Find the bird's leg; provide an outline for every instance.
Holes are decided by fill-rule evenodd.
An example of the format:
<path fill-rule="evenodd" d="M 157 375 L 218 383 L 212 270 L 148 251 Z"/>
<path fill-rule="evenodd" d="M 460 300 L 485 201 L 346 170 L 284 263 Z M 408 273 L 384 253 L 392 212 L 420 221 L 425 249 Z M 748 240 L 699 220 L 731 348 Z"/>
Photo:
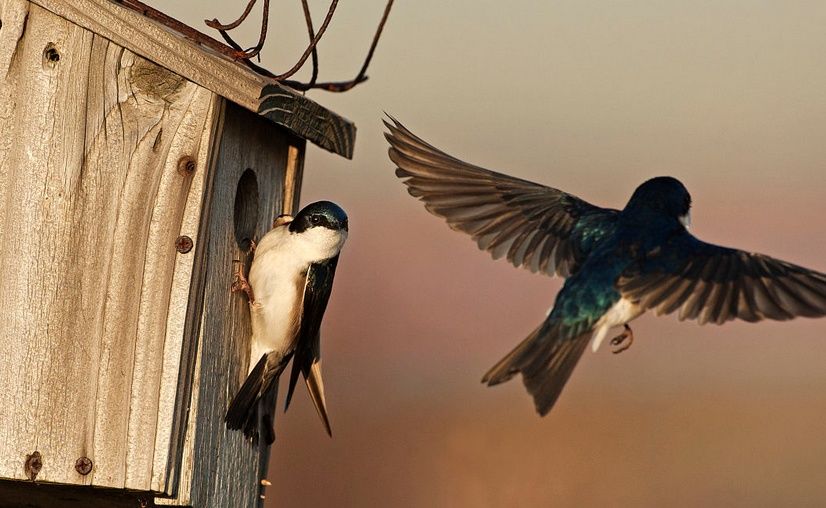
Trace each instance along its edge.
<path fill-rule="evenodd" d="M 616 354 L 620 353 L 628 349 L 633 343 L 634 339 L 634 335 L 632 330 L 627 323 L 624 326 L 624 332 L 617 336 L 613 338 L 610 342 L 612 346 L 620 346 L 616 349 L 612 352 Z"/>
<path fill-rule="evenodd" d="M 231 289 L 232 292 L 244 291 L 246 294 L 251 305 L 255 303 L 255 300 L 253 290 L 243 272 L 243 263 L 239 261 L 234 262 L 239 264 L 235 273 Z"/>

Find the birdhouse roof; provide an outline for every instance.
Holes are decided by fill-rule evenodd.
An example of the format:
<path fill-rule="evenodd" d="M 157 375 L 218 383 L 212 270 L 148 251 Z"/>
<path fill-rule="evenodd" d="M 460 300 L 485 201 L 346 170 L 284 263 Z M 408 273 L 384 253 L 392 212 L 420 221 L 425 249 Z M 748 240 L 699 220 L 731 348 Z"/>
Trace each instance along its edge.
<path fill-rule="evenodd" d="M 242 64 L 200 42 L 209 37 L 172 19 L 185 33 L 143 15 L 116 2 L 108 0 L 31 0 L 32 2 L 129 50 L 243 107 L 260 115 L 320 147 L 347 158 L 352 158 L 356 129 L 354 124 L 303 95 L 273 79 L 260 75 Z"/>

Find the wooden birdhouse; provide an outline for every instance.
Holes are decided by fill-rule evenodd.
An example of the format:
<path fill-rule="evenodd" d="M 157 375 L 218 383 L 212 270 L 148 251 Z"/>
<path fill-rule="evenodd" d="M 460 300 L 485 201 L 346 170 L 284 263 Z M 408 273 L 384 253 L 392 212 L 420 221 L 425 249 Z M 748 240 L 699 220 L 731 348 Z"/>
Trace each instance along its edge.
<path fill-rule="evenodd" d="M 0 353 L 0 506 L 150 506 L 154 503 L 198 507 L 246 507 L 258 504 L 260 480 L 269 458 L 236 432 L 227 432 L 223 420 L 227 405 L 246 375 L 249 361 L 249 326 L 246 300 L 230 291 L 234 260 L 248 261 L 249 239 L 265 234 L 277 214 L 293 211 L 298 203 L 306 141 L 349 158 L 352 154 L 355 126 L 306 97 L 121 4 L 104 0 L 0 0 Z"/>

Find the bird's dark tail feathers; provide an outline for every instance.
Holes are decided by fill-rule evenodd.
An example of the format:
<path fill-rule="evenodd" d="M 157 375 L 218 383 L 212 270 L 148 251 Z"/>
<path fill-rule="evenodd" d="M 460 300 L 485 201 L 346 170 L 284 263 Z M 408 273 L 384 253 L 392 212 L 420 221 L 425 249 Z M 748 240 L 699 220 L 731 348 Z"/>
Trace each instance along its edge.
<path fill-rule="evenodd" d="M 266 353 L 258 362 L 230 403 L 225 418 L 227 428 L 231 430 L 243 430 L 244 435 L 255 443 L 261 437 L 268 446 L 275 441 L 274 424 L 274 417 L 278 388 L 279 378 L 289 360 L 291 354 L 273 363 L 274 358 L 270 358 Z"/>
<path fill-rule="evenodd" d="M 569 338 L 564 338 L 559 326 L 544 322 L 513 350 L 489 370 L 481 381 L 489 386 L 497 385 L 510 379 L 518 373 L 522 374 L 524 384 L 534 399 L 536 410 L 542 416 L 546 415 L 554 405 L 587 345 L 591 336 L 590 332 Z"/>

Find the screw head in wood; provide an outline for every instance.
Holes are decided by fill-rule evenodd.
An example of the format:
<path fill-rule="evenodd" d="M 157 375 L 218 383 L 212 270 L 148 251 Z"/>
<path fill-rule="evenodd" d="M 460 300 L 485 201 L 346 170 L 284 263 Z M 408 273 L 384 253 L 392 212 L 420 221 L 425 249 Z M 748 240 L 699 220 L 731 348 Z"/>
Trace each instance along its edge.
<path fill-rule="evenodd" d="M 177 169 L 178 173 L 184 176 L 191 176 L 195 171 L 197 166 L 195 160 L 191 156 L 185 155 L 180 158 L 178 162 Z"/>
<path fill-rule="evenodd" d="M 193 247 L 193 241 L 190 237 L 185 235 L 180 235 L 176 240 L 175 244 L 177 252 L 184 254 L 190 252 Z"/>
<path fill-rule="evenodd" d="M 60 60 L 61 57 L 59 52 L 53 43 L 48 43 L 43 52 L 43 66 L 51 68 L 55 67 Z"/>
<path fill-rule="evenodd" d="M 31 454 L 27 454 L 26 459 L 24 465 L 24 470 L 26 475 L 31 481 L 35 481 L 36 478 L 42 468 L 42 457 L 39 451 L 35 451 Z"/>
<path fill-rule="evenodd" d="M 83 457 L 78 458 L 75 464 L 75 469 L 79 474 L 83 475 L 87 475 L 92 471 L 93 463 L 88 457 L 83 456 Z"/>

